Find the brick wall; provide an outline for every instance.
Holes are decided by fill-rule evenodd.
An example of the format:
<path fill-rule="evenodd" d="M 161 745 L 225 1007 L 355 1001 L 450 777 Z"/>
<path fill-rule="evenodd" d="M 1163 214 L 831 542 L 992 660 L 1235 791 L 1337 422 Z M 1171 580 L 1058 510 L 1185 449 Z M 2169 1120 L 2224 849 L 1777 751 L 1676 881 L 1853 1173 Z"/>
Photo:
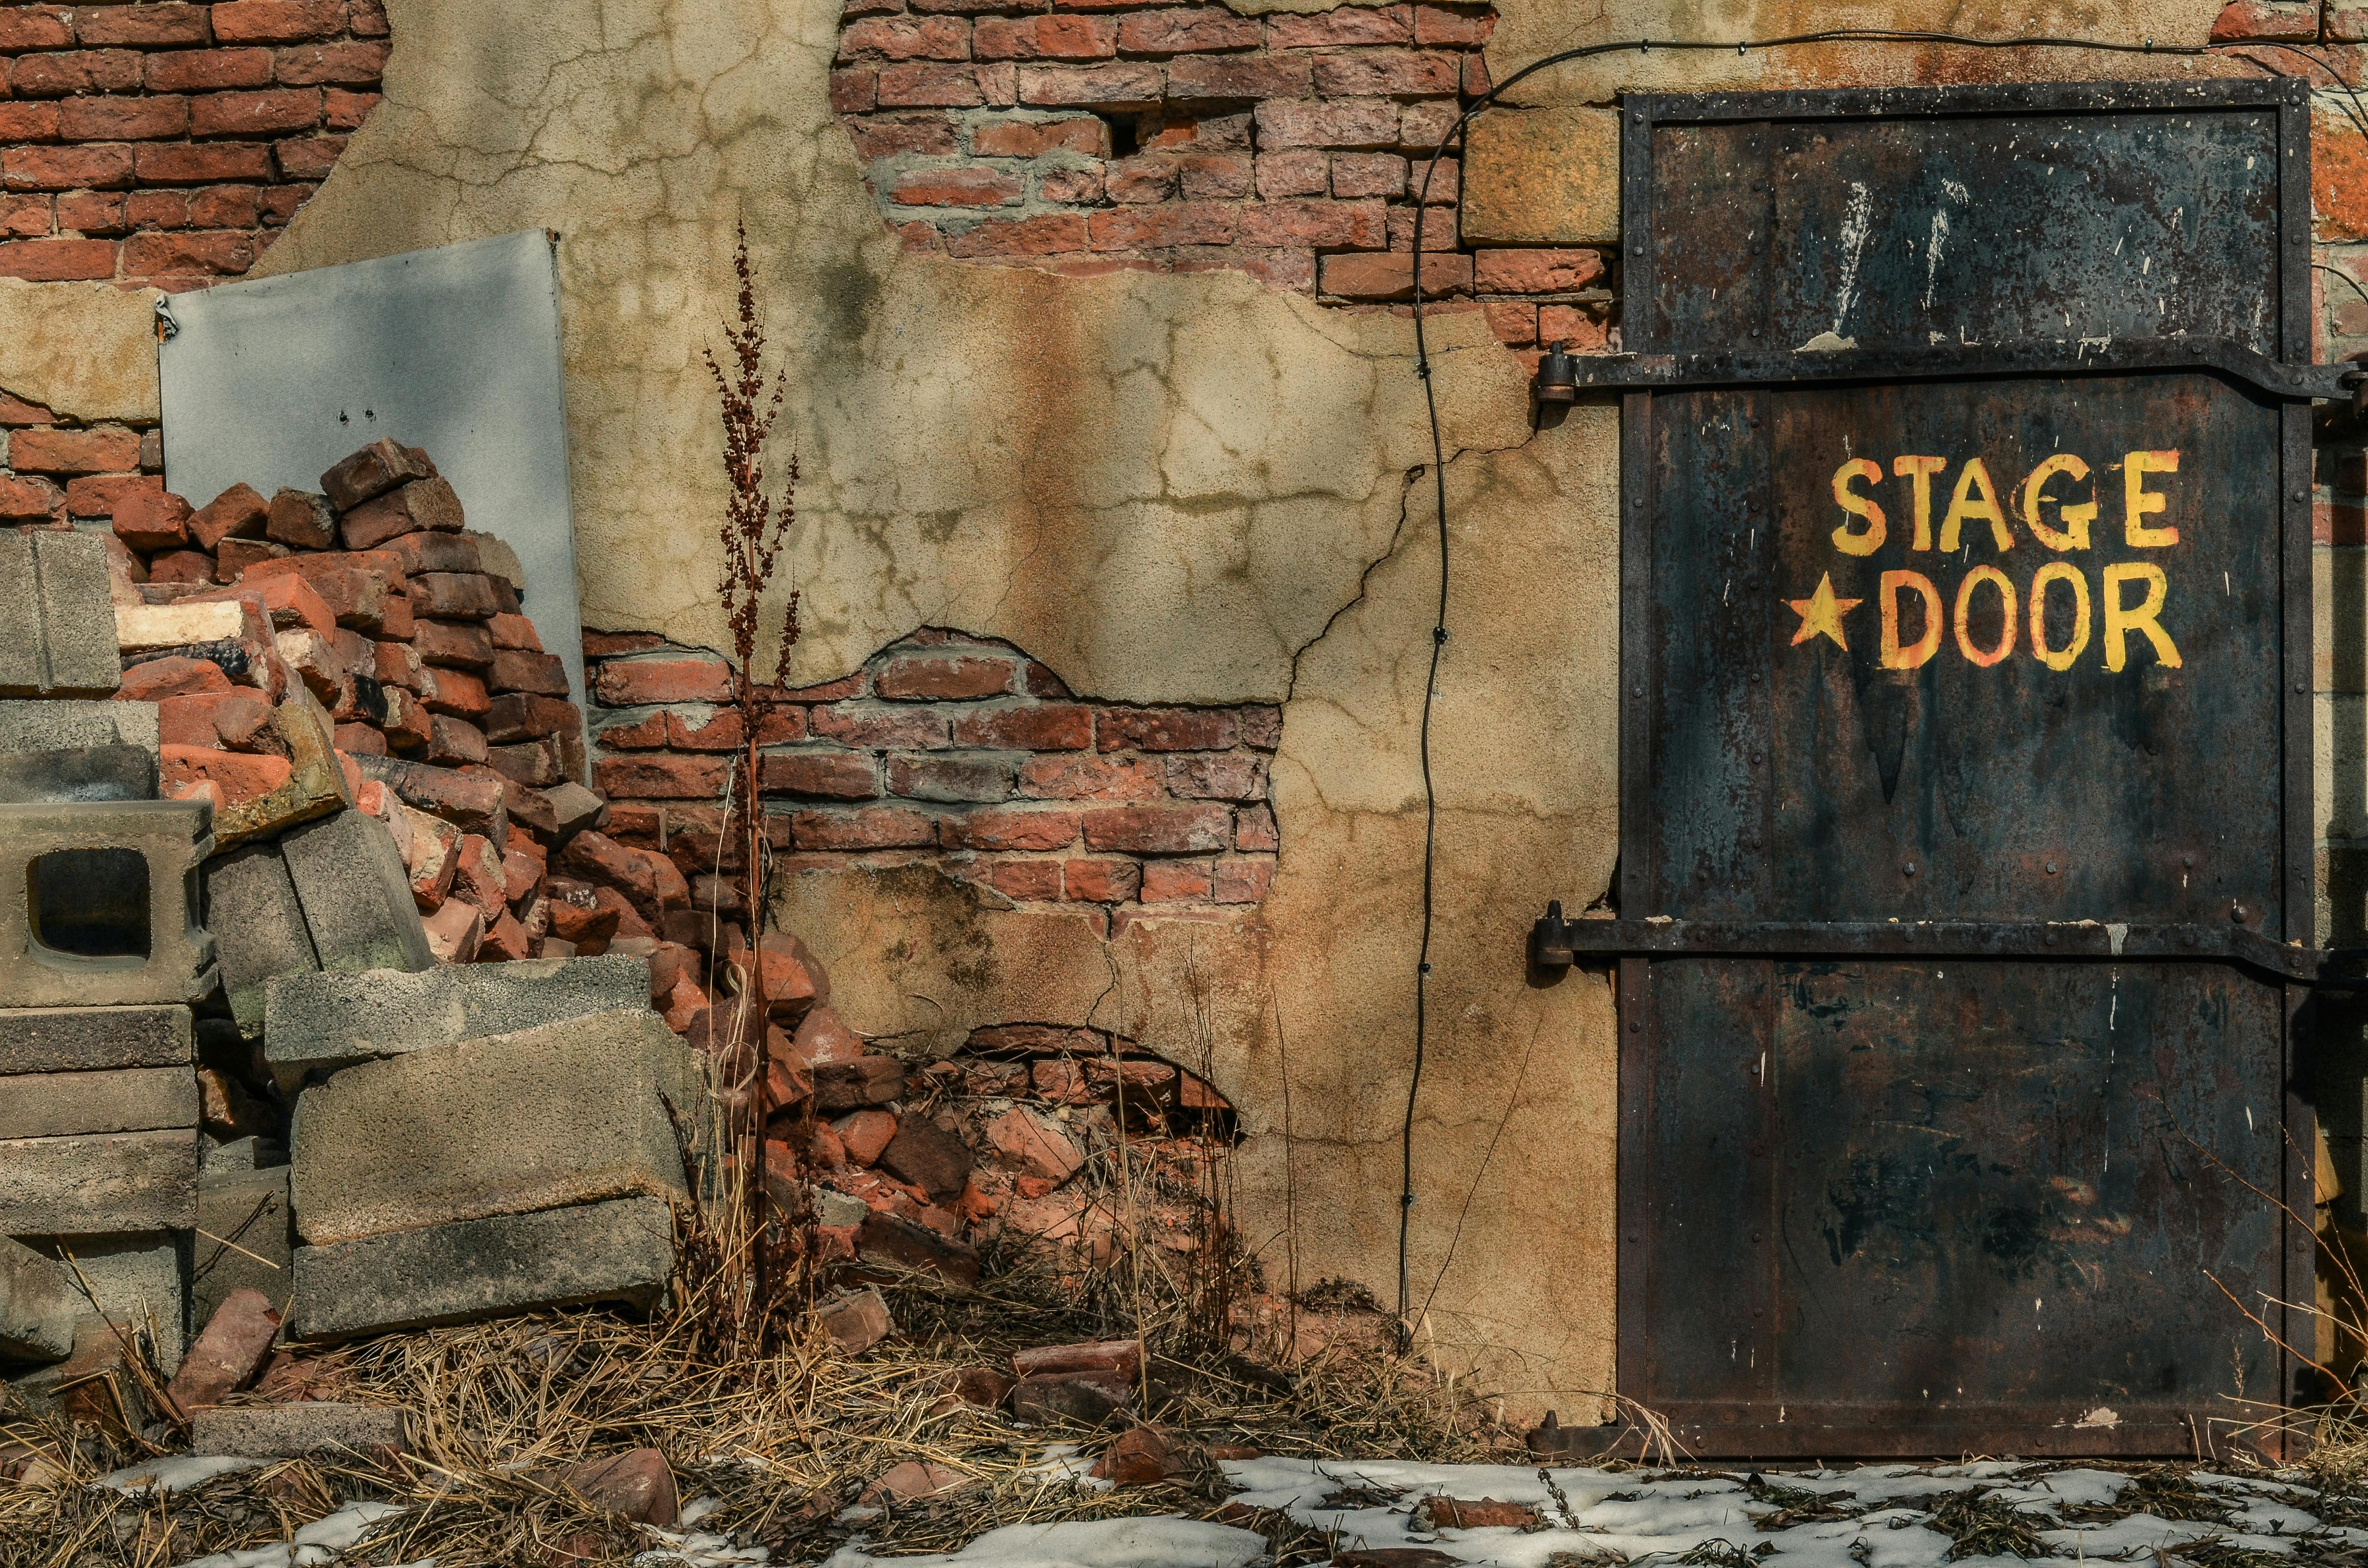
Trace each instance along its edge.
<path fill-rule="evenodd" d="M 934 862 L 1021 905 L 1093 906 L 1114 932 L 1138 909 L 1220 908 L 1260 903 L 1273 876 L 1278 843 L 1268 785 L 1281 718 L 1276 707 L 1143 707 L 1077 700 L 1046 666 L 1003 643 L 933 630 L 892 644 L 845 680 L 781 694 L 762 734 L 768 840 L 791 864 Z M 722 662 L 648 635 L 591 633 L 586 636 L 596 787 L 612 801 L 611 837 L 672 852 L 689 875 L 712 872 L 722 800 L 742 734 Z"/>
<path fill-rule="evenodd" d="M 389 42 L 381 0 L 228 0 L 215 5 L 145 0 L 142 4 L 0 4 L 0 275 L 39 280 L 101 279 L 180 290 L 245 273 L 310 195 L 373 105 Z"/>
<path fill-rule="evenodd" d="M 1152 0 L 848 0 L 831 92 L 884 214 L 912 249 L 1076 274 L 1130 268 L 1178 272 L 1228 267 L 1340 304 L 1372 304 L 1410 296 L 1415 220 L 1425 164 L 1486 73 L 1480 51 L 1495 22 L 1487 5 L 1405 4 L 1252 17 L 1216 5 L 1178 6 Z M 1426 292 L 1464 296 L 1460 308 L 1485 308 L 1500 339 L 1518 348 L 1561 337 L 1589 347 L 1603 344 L 1611 300 L 1604 258 L 1593 250 L 1459 250 L 1457 159 L 1448 157 L 1432 178 L 1423 234 Z"/>
<path fill-rule="evenodd" d="M 0 525 L 63 521 L 71 517 L 102 522 L 111 518 L 120 504 L 139 493 L 162 494 L 162 447 L 160 430 L 113 424 L 85 427 L 59 422 L 48 409 L 0 392 Z"/>

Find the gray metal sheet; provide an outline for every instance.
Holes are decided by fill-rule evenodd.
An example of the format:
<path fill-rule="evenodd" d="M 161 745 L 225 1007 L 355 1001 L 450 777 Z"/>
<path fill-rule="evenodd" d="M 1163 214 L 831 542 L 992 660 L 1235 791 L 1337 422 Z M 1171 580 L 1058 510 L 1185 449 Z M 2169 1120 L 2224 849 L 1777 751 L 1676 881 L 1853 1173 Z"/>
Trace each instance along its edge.
<path fill-rule="evenodd" d="M 166 484 L 199 506 L 242 480 L 268 494 L 280 486 L 317 490 L 322 472 L 348 453 L 384 435 L 426 449 L 460 494 L 471 528 L 494 534 L 516 551 L 528 580 L 522 607 L 548 650 L 562 658 L 579 702 L 583 693 L 579 604 L 574 551 L 555 258 L 551 236 L 539 230 L 174 295 L 165 303 L 174 326 L 160 350 Z"/>

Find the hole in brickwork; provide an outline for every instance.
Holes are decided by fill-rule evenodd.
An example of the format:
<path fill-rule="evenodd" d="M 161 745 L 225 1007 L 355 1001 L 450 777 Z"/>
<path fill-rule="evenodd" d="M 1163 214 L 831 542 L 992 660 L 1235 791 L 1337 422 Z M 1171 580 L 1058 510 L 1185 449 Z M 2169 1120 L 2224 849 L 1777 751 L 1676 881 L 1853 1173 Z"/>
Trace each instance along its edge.
<path fill-rule="evenodd" d="M 150 952 L 150 886 L 147 858 L 137 851 L 123 848 L 57 850 L 33 858 L 27 868 L 27 903 L 31 940 L 53 953 L 84 958 L 146 958 Z"/>

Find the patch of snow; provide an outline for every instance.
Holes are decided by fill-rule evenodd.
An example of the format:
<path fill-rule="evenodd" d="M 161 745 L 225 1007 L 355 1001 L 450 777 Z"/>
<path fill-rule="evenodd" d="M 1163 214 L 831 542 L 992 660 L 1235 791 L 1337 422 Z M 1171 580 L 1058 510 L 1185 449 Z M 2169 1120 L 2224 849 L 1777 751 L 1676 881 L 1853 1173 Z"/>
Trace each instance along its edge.
<path fill-rule="evenodd" d="M 173 1494 L 194 1487 L 222 1475 L 258 1468 L 268 1461 L 256 1459 L 222 1456 L 179 1456 L 151 1460 L 103 1475 L 89 1484 L 123 1493 Z"/>
<path fill-rule="evenodd" d="M 875 1557 L 862 1550 L 862 1542 L 851 1541 L 827 1560 L 823 1568 L 1247 1568 L 1268 1557 L 1269 1542 L 1257 1533 L 1220 1524 L 1162 1517 L 1006 1526 L 983 1535 L 957 1552 L 938 1555 Z"/>
<path fill-rule="evenodd" d="M 636 1553 L 631 1561 L 639 1568 L 656 1568 L 660 1565 L 685 1565 L 689 1568 L 726 1568 L 730 1564 L 768 1563 L 769 1551 L 762 1547 L 735 1547 L 726 1536 L 692 1531 L 678 1532 L 644 1525 L 643 1531 L 665 1543 L 662 1547 Z"/>
<path fill-rule="evenodd" d="M 380 1521 L 406 1511 L 399 1506 L 370 1500 L 359 1500 L 299 1528 L 292 1541 L 211 1555 L 182 1564 L 179 1568 L 324 1568 L 342 1560 L 347 1551 L 360 1542 Z M 433 1559 L 408 1568 L 435 1568 Z"/>

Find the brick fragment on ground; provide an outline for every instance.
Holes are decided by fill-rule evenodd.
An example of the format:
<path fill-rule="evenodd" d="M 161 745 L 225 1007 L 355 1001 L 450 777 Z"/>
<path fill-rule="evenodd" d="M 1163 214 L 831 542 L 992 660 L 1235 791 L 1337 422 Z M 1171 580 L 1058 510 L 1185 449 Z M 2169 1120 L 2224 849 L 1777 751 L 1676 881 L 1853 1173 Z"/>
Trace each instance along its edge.
<path fill-rule="evenodd" d="M 250 1381 L 265 1365 L 280 1327 L 281 1316 L 266 1295 L 249 1289 L 233 1291 L 218 1308 L 185 1357 L 166 1389 L 169 1399 L 184 1415 L 215 1404 Z"/>
<path fill-rule="evenodd" d="M 1119 1486 L 1154 1484 L 1181 1471 L 1183 1463 L 1167 1435 L 1154 1426 L 1134 1426 L 1112 1441 L 1093 1466 L 1090 1474 Z"/>
<path fill-rule="evenodd" d="M 674 1476 L 663 1454 L 655 1449 L 643 1448 L 606 1458 L 584 1461 L 563 1471 L 557 1479 L 595 1506 L 628 1520 L 662 1527 L 673 1525 L 679 1517 L 678 1494 Z"/>
<path fill-rule="evenodd" d="M 815 1108 L 825 1112 L 849 1110 L 886 1103 L 904 1096 L 905 1078 L 903 1062 L 884 1055 L 870 1055 L 848 1062 L 819 1065 L 814 1069 Z"/>
<path fill-rule="evenodd" d="M 873 1506 L 891 1500 L 909 1500 L 937 1496 L 982 1483 L 981 1478 L 929 1461 L 906 1461 L 896 1464 L 869 1484 L 859 1496 L 860 1505 Z"/>
<path fill-rule="evenodd" d="M 858 1356 L 894 1333 L 894 1322 L 885 1300 L 876 1289 L 866 1288 L 826 1301 L 817 1309 L 817 1322 L 843 1355 Z"/>

